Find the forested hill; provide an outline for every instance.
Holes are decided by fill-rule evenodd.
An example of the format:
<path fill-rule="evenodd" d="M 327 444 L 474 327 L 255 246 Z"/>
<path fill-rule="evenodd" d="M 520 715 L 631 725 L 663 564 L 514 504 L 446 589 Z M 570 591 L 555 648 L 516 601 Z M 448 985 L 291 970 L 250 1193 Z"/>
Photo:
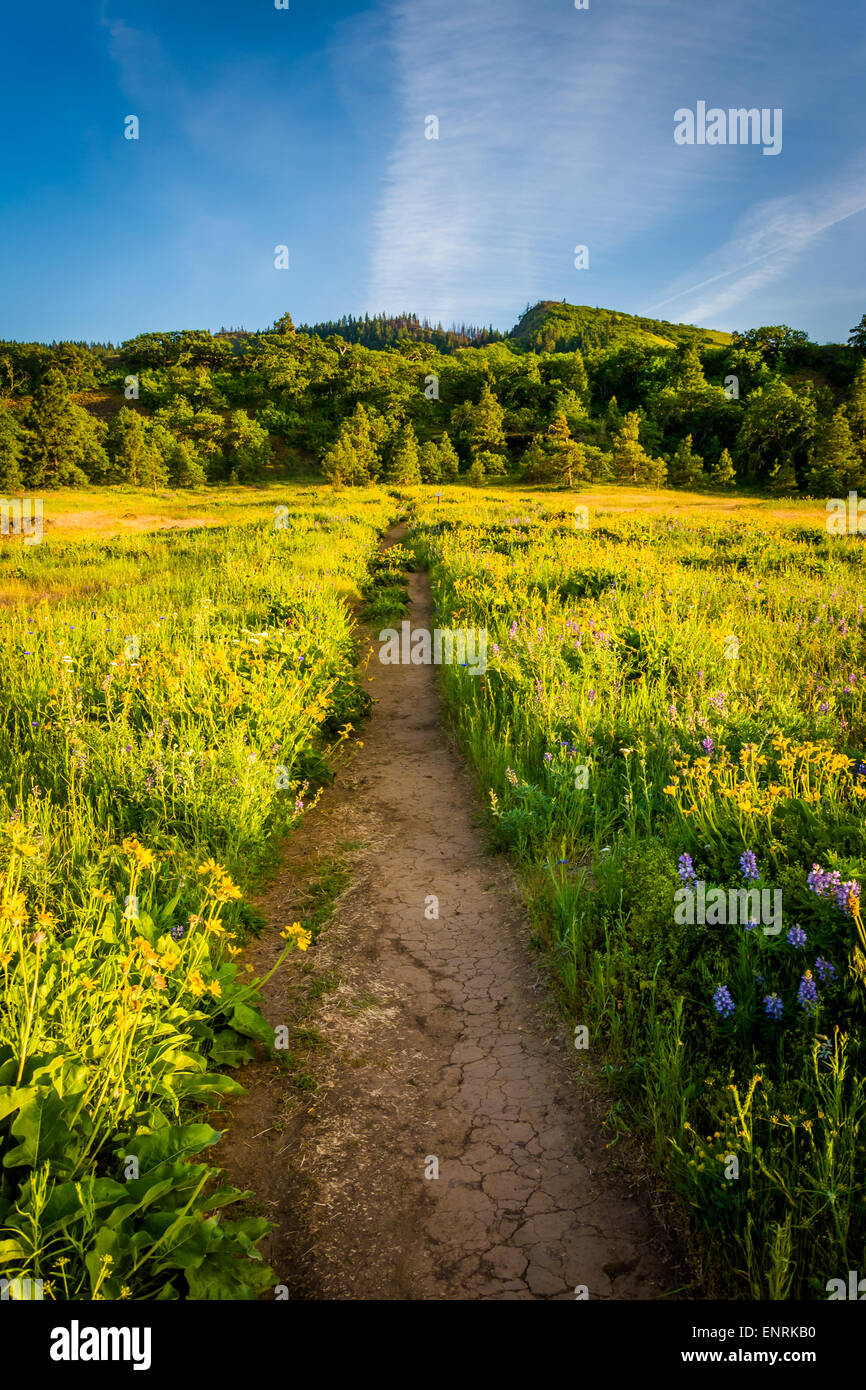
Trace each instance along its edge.
<path fill-rule="evenodd" d="M 508 336 L 512 342 L 538 352 L 589 351 L 627 343 L 659 347 L 671 347 L 693 340 L 699 345 L 718 346 L 729 344 L 733 338 L 729 333 L 637 316 L 608 309 L 572 305 L 565 302 L 543 301 L 527 309 Z"/>
<path fill-rule="evenodd" d="M 264 331 L 165 330 L 143 333 L 119 346 L 0 342 L 0 497 L 26 489 L 106 482 L 162 488 L 317 473 L 342 486 L 380 479 L 398 484 L 511 477 L 547 485 L 612 482 L 722 489 L 741 483 L 784 495 L 839 496 L 866 489 L 866 314 L 844 344 L 819 345 L 787 325 L 766 326 L 731 335 L 598 309 L 547 302 L 527 311 L 508 338 L 485 329 L 442 329 L 408 315 L 319 324 L 316 331 L 296 331 L 289 312 Z M 352 333 L 382 339 L 378 346 L 351 340 Z"/>
<path fill-rule="evenodd" d="M 311 325 L 301 325 L 300 332 L 323 338 L 338 336 L 349 342 L 376 349 L 398 344 L 405 341 L 430 343 L 442 352 L 449 352 L 461 347 L 482 346 L 501 340 L 505 335 L 491 326 L 484 328 L 463 324 L 453 324 L 449 330 L 440 323 L 434 326 L 426 318 L 420 321 L 417 315 L 406 313 L 394 316 L 382 314 L 362 317 L 344 316 L 338 320 L 326 321 Z"/>

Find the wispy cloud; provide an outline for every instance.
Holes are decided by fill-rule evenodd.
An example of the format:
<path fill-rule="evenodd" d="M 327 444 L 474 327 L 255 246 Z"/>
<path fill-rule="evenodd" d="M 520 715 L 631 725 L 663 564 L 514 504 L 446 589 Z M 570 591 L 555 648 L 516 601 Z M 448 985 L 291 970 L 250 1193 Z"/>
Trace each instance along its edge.
<path fill-rule="evenodd" d="M 630 0 L 611 13 L 539 6 L 530 0 L 505 0 L 495 5 L 466 5 L 465 0 L 440 0 L 434 8 L 396 0 L 390 6 L 390 51 L 400 94 L 401 124 L 389 159 L 377 223 L 370 296 L 376 308 L 416 307 L 441 317 L 512 310 L 516 295 L 540 294 L 569 274 L 574 244 L 587 243 L 592 257 L 628 259 L 646 229 L 670 217 L 689 186 L 703 196 L 706 170 L 672 144 L 673 112 L 694 90 L 693 74 L 721 72 L 739 43 L 740 4 L 720 31 L 681 0 L 663 0 L 652 7 Z M 440 140 L 424 139 L 426 116 L 439 116 Z M 733 175 L 716 165 L 715 188 Z M 575 281 L 577 295 L 586 283 Z"/>
<path fill-rule="evenodd" d="M 696 323 L 716 322 L 736 306 L 745 303 L 761 289 L 792 271 L 824 233 L 846 220 L 866 211 L 866 163 L 862 160 L 833 179 L 805 193 L 758 202 L 740 220 L 730 240 L 690 268 L 689 280 L 699 277 L 695 283 L 673 285 L 663 298 L 648 308 L 649 313 L 675 309 L 677 318 Z"/>

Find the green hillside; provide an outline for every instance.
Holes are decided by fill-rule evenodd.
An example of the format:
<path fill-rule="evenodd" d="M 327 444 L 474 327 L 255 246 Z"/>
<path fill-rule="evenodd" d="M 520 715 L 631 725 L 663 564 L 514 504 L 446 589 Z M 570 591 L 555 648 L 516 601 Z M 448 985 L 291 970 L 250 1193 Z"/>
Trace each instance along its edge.
<path fill-rule="evenodd" d="M 573 305 L 556 301 L 542 301 L 525 312 L 509 335 L 515 343 L 535 351 L 555 352 L 579 349 L 586 352 L 628 342 L 668 347 L 692 340 L 701 345 L 718 346 L 729 344 L 732 339 L 729 333 L 636 316 L 612 310 Z"/>

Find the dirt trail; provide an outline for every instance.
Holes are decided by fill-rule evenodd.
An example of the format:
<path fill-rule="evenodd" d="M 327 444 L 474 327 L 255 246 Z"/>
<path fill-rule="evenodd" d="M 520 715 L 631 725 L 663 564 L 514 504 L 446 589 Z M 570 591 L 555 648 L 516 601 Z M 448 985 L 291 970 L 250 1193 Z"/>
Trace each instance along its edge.
<path fill-rule="evenodd" d="M 385 1299 L 573 1299 L 579 1285 L 594 1299 L 649 1299 L 677 1287 L 652 1217 L 613 1177 L 598 1127 L 577 1102 L 568 1038 L 544 1017 L 513 876 L 505 857 L 485 854 L 472 781 L 442 732 L 435 667 L 381 665 L 374 654 L 367 670 L 375 706 L 351 759 L 291 842 L 281 877 L 263 906 L 275 928 L 295 919 L 302 898 L 301 867 L 347 841 L 363 847 L 350 852 L 351 882 L 311 956 L 318 977 L 338 986 L 322 995 L 313 1021 L 330 1046 L 312 1063 L 320 1089 L 300 1106 L 287 1106 L 283 1075 L 270 1061 L 253 1064 L 240 1077 L 249 1090 L 219 1151 L 232 1179 L 255 1190 L 278 1229 L 261 1246 L 294 1298 Z M 265 1013 L 275 1025 L 292 1016 L 294 957 L 269 988 Z M 410 578 L 412 627 L 432 626 L 429 581 L 423 573 Z M 267 932 L 247 956 L 259 972 L 278 952 L 277 932 Z M 438 897 L 438 921 L 424 915 L 429 894 Z M 386 538 L 394 544 L 406 528 L 396 528 Z"/>

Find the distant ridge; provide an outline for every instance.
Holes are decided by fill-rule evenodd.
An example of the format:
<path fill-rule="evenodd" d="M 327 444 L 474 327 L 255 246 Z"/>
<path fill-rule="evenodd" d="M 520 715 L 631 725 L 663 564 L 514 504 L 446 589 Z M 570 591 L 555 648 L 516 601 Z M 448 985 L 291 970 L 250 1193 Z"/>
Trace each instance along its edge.
<path fill-rule="evenodd" d="M 731 343 L 732 335 L 725 332 L 637 316 L 608 309 L 573 305 L 558 301 L 543 301 L 526 310 L 508 336 L 511 341 L 534 351 L 556 352 L 580 350 L 585 352 L 628 343 L 671 348 L 689 340 L 705 346 L 723 346 Z"/>

